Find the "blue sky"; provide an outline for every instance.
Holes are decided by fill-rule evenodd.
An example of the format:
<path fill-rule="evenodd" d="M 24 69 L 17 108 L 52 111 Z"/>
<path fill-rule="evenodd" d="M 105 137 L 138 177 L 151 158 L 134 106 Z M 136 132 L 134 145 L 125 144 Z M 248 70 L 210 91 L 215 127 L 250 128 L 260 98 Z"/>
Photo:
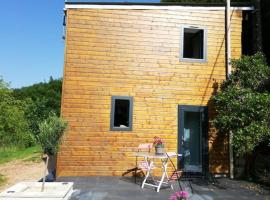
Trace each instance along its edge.
<path fill-rule="evenodd" d="M 48 80 L 51 75 L 54 78 L 58 78 L 63 76 L 64 45 L 64 41 L 62 39 L 62 28 L 63 14 L 64 0 L 1 0 L 0 15 L 0 76 L 2 76 L 5 81 L 10 83 L 12 88 L 17 88 Z M 125 1 L 142 2 L 158 2 L 155 0 L 127 0 Z M 109 0 L 95 0 L 98 1 L 111 1 Z M 122 1 L 124 0 L 117 0 L 114 2 Z"/>
<path fill-rule="evenodd" d="M 62 27 L 64 0 L 1 0 L 0 15 L 0 76 L 2 76 L 6 82 L 11 82 L 11 87 L 15 88 L 29 85 L 46 80 L 51 76 L 55 78 L 62 77 L 63 73 L 64 41 L 61 39 L 62 35 Z"/>

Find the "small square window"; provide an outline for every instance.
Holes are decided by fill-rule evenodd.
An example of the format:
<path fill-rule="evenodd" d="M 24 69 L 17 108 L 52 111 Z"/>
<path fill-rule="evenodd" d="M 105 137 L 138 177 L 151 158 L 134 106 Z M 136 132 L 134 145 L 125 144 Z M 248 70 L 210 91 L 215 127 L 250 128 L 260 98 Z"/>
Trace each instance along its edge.
<path fill-rule="evenodd" d="M 181 50 L 181 59 L 184 60 L 188 60 L 195 61 L 193 60 L 202 61 L 206 61 L 206 32 L 204 29 L 194 28 L 183 28 L 182 31 L 182 38 L 181 43 L 182 41 Z"/>
<path fill-rule="evenodd" d="M 112 97 L 111 118 L 111 130 L 125 131 L 129 131 L 132 130 L 132 116 L 133 98 L 131 97 L 123 97 L 119 96 L 121 97 Z"/>

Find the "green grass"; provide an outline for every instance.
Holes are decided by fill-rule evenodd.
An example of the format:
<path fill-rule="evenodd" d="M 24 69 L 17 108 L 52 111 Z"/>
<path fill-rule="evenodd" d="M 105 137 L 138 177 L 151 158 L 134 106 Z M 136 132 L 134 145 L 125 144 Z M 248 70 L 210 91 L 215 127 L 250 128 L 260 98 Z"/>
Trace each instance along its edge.
<path fill-rule="evenodd" d="M 6 179 L 4 175 L 0 174 L 0 186 L 4 185 L 4 184 L 6 181 Z"/>
<path fill-rule="evenodd" d="M 36 153 L 35 153 L 28 157 L 24 159 L 23 160 L 27 162 L 40 162 L 41 160 L 41 156 L 40 152 Z"/>
<path fill-rule="evenodd" d="M 40 147 L 38 146 L 34 146 L 36 147 L 31 147 L 24 149 L 20 149 L 16 147 L 14 147 L 0 148 L 0 164 L 2 164 L 13 160 L 20 159 L 24 159 L 27 161 L 37 161 L 38 156 L 40 159 Z"/>

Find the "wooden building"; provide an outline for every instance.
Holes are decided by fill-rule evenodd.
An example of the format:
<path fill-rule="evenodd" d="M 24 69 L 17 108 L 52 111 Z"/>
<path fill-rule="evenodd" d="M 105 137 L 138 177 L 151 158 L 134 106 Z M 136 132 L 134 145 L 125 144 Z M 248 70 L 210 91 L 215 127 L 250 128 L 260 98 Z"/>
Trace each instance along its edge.
<path fill-rule="evenodd" d="M 219 85 L 226 77 L 225 34 L 225 5 L 150 4 L 118 3 L 70 3 L 65 4 L 66 20 L 66 40 L 63 91 L 61 112 L 63 117 L 69 122 L 69 129 L 64 137 L 58 156 L 57 171 L 57 176 L 90 176 L 94 175 L 109 176 L 120 176 L 128 169 L 134 167 L 135 161 L 134 152 L 138 144 L 153 141 L 154 136 L 158 136 L 165 140 L 166 151 L 176 151 L 184 155 L 182 160 L 178 159 L 179 166 L 188 171 L 200 173 L 218 173 L 225 174 L 229 172 L 228 139 L 223 135 L 218 135 L 208 123 L 213 115 L 208 101 Z M 231 35 L 232 57 L 239 58 L 242 53 L 242 12 L 250 12 L 253 8 L 249 6 L 233 6 L 231 14 Z"/>

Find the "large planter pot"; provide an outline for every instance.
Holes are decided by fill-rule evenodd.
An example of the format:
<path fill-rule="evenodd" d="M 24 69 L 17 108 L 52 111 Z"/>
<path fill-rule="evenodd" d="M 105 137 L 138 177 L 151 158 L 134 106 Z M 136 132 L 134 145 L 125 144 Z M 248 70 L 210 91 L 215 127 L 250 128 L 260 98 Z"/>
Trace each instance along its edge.
<path fill-rule="evenodd" d="M 56 173 L 56 156 L 54 155 L 45 155 L 43 158 L 45 166 L 46 164 L 47 173 L 48 173 L 46 177 L 46 182 L 49 182 L 54 181 Z M 47 164 L 46 161 L 46 156 L 48 160 L 47 159 Z"/>
<path fill-rule="evenodd" d="M 51 173 L 55 173 L 56 167 L 56 156 L 54 155 L 49 155 L 49 160 L 47 168 L 49 175 Z"/>
<path fill-rule="evenodd" d="M 156 146 L 155 148 L 155 152 L 157 155 L 161 155 L 164 154 L 164 147 L 162 146 Z"/>

